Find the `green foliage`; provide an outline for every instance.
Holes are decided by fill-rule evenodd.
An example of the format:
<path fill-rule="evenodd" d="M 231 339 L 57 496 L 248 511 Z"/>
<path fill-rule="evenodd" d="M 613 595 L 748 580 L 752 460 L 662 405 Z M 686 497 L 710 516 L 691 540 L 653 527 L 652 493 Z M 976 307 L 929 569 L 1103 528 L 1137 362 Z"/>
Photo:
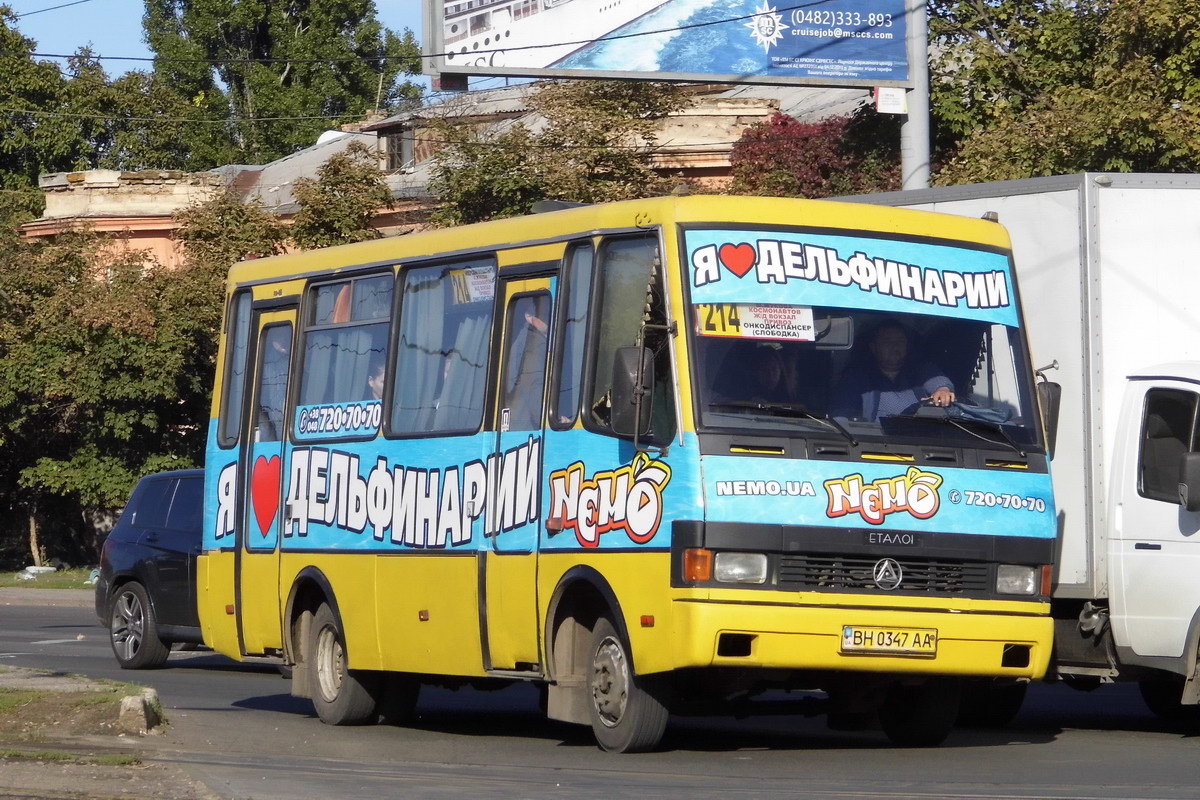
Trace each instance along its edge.
<path fill-rule="evenodd" d="M 1190 172 L 1200 169 L 1200 140 L 1195 135 L 1200 111 L 1200 7 L 1191 0 L 1067 0 L 964 2 L 939 2 L 931 29 L 937 38 L 934 91 L 935 113 L 943 135 L 941 143 L 951 158 L 934 178 L 939 184 L 1008 179 L 1091 170 Z"/>
<path fill-rule="evenodd" d="M 210 200 L 193 206 L 176 215 L 176 221 L 180 226 L 174 237 L 183 245 L 185 256 L 190 269 L 202 271 L 217 282 L 219 300 L 223 289 L 223 282 L 228 269 L 236 262 L 248 258 L 264 257 L 281 253 L 286 236 L 284 226 L 273 216 L 256 203 L 247 203 L 231 192 L 222 192 Z"/>
<path fill-rule="evenodd" d="M 332 120 L 264 121 L 274 117 L 337 116 L 343 123 L 358 120 L 371 108 L 396 109 L 419 98 L 419 88 L 399 78 L 420 72 L 419 47 L 409 30 L 402 36 L 384 28 L 377 22 L 373 0 L 301 0 L 289 3 L 273 3 L 268 0 L 147 0 L 143 25 L 148 45 L 161 60 L 157 68 L 171 88 L 215 116 L 227 116 L 238 123 L 234 128 L 235 143 L 250 163 L 264 163 L 312 144 L 323 129 L 337 126 Z M 204 60 L 220 61 L 210 67 Z"/>
<path fill-rule="evenodd" d="M 54 524 L 45 527 L 47 551 L 70 559 L 88 559 L 93 535 L 77 512 L 111 510 L 121 506 L 136 479 L 146 472 L 197 464 L 202 455 L 203 434 L 197 423 L 206 417 L 207 387 L 211 377 L 212 330 L 203 330 L 196 323 L 199 310 L 175 273 L 168 274 L 141 253 L 83 230 L 60 235 L 52 242 L 9 242 L 2 256 L 5 263 L 21 263 L 22 269 L 0 271 L 0 296 L 6 301 L 0 328 L 4 349 L 0 364 L 0 447 L 5 465 L 5 491 L 10 501 Z"/>
<path fill-rule="evenodd" d="M 447 146 L 436 155 L 429 190 L 444 203 L 434 214 L 434 222 L 444 225 L 455 225 L 528 214 L 535 202 L 546 197 L 548 190 L 538 165 L 540 160 L 534 135 L 521 124 L 501 132 L 478 132 L 466 127 L 447 127 L 442 134 Z"/>
<path fill-rule="evenodd" d="M 802 123 L 787 115 L 776 112 L 767 121 L 749 126 L 731 152 L 733 175 L 732 192 L 742 194 L 818 198 L 898 189 L 900 184 L 898 161 L 898 132 L 894 121 L 867 110 L 853 116 L 834 117 L 815 123 Z"/>
<path fill-rule="evenodd" d="M 529 105 L 542 117 L 532 129 L 516 122 L 506 130 L 483 131 L 447 124 L 441 133 L 447 145 L 436 156 L 429 188 L 443 201 L 434 221 L 447 226 L 528 213 L 536 200 L 553 199 L 581 202 L 599 202 L 661 195 L 670 191 L 674 182 L 654 169 L 651 162 L 658 124 L 665 116 L 688 105 L 689 98 L 673 85 L 647 82 L 579 81 L 543 84 L 529 97 Z"/>
<path fill-rule="evenodd" d="M 46 118 L 35 112 L 65 110 L 69 107 L 65 82 L 57 67 L 49 62 L 35 62 L 32 57 L 34 43 L 13 28 L 15 18 L 9 6 L 0 5 L 0 108 L 6 109 L 0 118 L 0 214 L 10 217 L 27 211 L 30 205 L 20 191 L 36 186 L 39 173 L 72 168 L 83 162 L 86 148 L 82 145 L 76 124 L 66 119 L 60 124 L 47 124 Z"/>
<path fill-rule="evenodd" d="M 349 243 L 376 238 L 380 235 L 370 225 L 378 210 L 392 208 L 393 201 L 375 152 L 360 142 L 351 142 L 346 150 L 331 157 L 318 169 L 317 178 L 302 178 L 295 181 L 294 193 L 302 209 L 295 215 L 289 235 L 299 247 L 307 249 Z"/>

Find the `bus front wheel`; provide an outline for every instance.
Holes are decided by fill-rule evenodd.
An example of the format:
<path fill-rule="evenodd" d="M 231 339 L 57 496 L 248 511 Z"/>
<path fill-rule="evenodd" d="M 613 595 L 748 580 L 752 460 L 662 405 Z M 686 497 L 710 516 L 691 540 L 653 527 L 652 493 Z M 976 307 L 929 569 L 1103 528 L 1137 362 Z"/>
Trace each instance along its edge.
<path fill-rule="evenodd" d="M 634 675 L 629 654 L 629 646 L 610 619 L 601 616 L 595 625 L 589 648 L 590 660 L 588 688 L 590 701 L 588 705 L 591 724 L 597 742 L 606 751 L 620 753 L 649 751 L 658 744 L 665 730 L 668 714 L 664 700 L 663 678 Z"/>
<path fill-rule="evenodd" d="M 334 725 L 357 725 L 375 721 L 379 684 L 374 674 L 349 669 L 344 634 L 338 617 L 328 605 L 323 603 L 316 612 L 309 641 L 309 659 L 314 675 L 313 703 L 318 716 L 324 723 Z"/>
<path fill-rule="evenodd" d="M 896 684 L 889 691 L 879 712 L 881 726 L 888 737 L 894 744 L 905 747 L 927 747 L 939 745 L 952 730 L 959 711 L 961 691 L 959 682 L 949 678 L 933 678 L 917 685 Z"/>

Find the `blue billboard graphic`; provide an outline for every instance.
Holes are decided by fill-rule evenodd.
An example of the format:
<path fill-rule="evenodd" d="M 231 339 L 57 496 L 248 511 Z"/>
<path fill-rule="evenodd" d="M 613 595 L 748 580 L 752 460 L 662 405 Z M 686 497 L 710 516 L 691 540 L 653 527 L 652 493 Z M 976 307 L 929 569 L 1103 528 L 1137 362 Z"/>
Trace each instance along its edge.
<path fill-rule="evenodd" d="M 563 75 L 595 73 L 650 77 L 647 73 L 676 77 L 741 79 L 753 82 L 814 83 L 863 87 L 908 82 L 904 0 L 621 0 L 546 0 L 532 3 L 527 0 L 430 0 L 435 27 L 442 35 L 440 71 L 474 74 L 530 74 Z"/>

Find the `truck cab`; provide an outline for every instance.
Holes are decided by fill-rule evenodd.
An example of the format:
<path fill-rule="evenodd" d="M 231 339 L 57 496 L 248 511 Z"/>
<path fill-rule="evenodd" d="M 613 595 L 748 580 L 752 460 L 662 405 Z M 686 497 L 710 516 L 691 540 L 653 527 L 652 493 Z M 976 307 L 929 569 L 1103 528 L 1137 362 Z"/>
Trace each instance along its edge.
<path fill-rule="evenodd" d="M 1197 427 L 1200 422 L 1200 362 L 1174 362 L 1138 371 L 1128 377 L 1118 423 L 1111 477 L 1108 538 L 1110 587 L 1120 587 L 1110 598 L 1112 633 L 1121 663 L 1163 669 L 1175 674 L 1190 675 L 1195 666 L 1200 620 L 1200 511 L 1187 510 L 1180 498 L 1183 458 L 1200 447 Z"/>

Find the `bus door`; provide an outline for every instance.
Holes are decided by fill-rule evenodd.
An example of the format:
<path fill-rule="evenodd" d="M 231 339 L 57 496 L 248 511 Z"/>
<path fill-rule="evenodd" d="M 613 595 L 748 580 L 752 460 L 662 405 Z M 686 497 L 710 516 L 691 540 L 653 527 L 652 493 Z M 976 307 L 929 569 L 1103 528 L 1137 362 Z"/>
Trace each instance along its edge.
<path fill-rule="evenodd" d="M 542 453 L 545 385 L 552 309 L 552 278 L 510 279 L 502 283 L 504 312 L 497 410 L 496 481 L 494 506 L 488 508 L 488 544 L 484 554 L 485 589 L 485 665 L 490 669 L 530 669 L 541 663 L 538 633 L 540 629 L 536 588 Z"/>
<path fill-rule="evenodd" d="M 237 621 L 241 653 L 246 654 L 264 653 L 268 648 L 281 648 L 279 585 L 279 551 L 282 514 L 288 390 L 291 367 L 296 311 L 294 307 L 257 311 L 254 328 L 257 335 L 247 373 L 254 377 L 247 398 L 250 405 L 243 417 L 247 428 L 239 473 L 243 520 L 239 526 L 235 568 Z"/>

